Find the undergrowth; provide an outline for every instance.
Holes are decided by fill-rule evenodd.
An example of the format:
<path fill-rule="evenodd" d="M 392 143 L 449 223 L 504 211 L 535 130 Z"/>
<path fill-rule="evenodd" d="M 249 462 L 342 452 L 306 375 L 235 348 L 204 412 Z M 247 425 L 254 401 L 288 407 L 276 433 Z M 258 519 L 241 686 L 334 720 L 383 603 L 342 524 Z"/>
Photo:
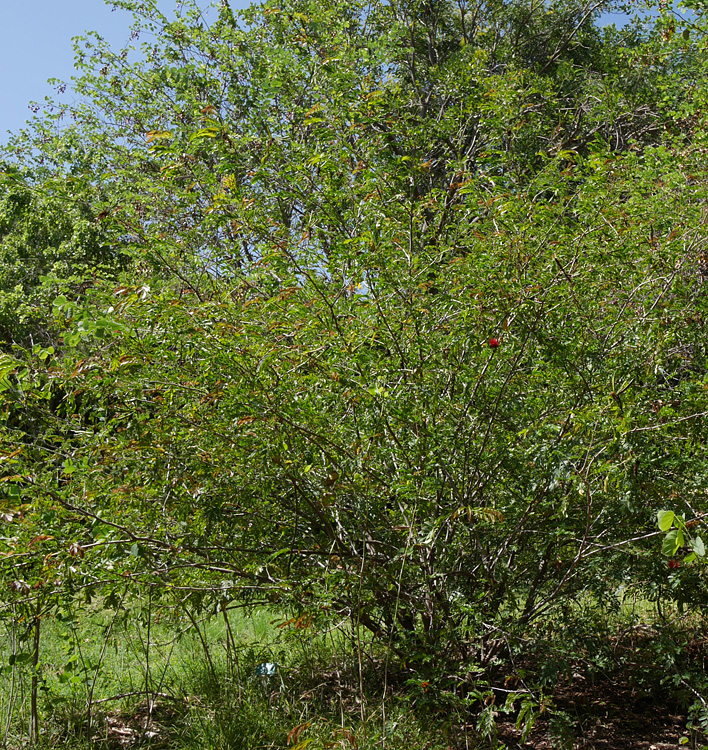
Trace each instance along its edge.
<path fill-rule="evenodd" d="M 143 747 L 186 750 L 355 749 L 501 750 L 534 740 L 534 747 L 572 748 L 598 722 L 613 720 L 610 710 L 596 712 L 616 695 L 640 710 L 663 706 L 665 712 L 684 716 L 681 738 L 687 747 L 703 748 L 702 730 L 708 721 L 705 668 L 708 655 L 708 624 L 700 615 L 661 614 L 624 607 L 610 610 L 587 603 L 578 605 L 573 617 L 550 618 L 528 641 L 516 640 L 483 679 L 462 665 L 455 676 L 432 666 L 389 656 L 347 620 L 328 628 L 305 616 L 289 618 L 265 608 L 195 614 L 178 607 L 151 608 L 140 602 L 114 607 L 98 600 L 79 617 L 65 608 L 43 622 L 38 670 L 40 725 L 39 748 L 59 745 L 77 750 Z M 29 657 L 29 630 L 23 622 L 8 621 L 0 682 L 0 742 L 12 750 L 28 746 L 32 668 Z"/>

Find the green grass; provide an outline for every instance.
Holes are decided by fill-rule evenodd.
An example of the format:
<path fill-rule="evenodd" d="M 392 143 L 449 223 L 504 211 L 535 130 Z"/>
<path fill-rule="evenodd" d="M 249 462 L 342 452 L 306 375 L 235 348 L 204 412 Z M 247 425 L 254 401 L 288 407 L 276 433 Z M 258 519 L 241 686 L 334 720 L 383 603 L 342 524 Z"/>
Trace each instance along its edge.
<path fill-rule="evenodd" d="M 319 633 L 306 622 L 287 622 L 282 615 L 265 609 L 229 612 L 227 628 L 223 613 L 188 617 L 182 609 L 151 607 L 140 601 L 120 610 L 103 609 L 100 599 L 78 617 L 66 612 L 43 618 L 41 626 L 40 674 L 40 746 L 121 748 L 134 747 L 235 750 L 289 747 L 316 749 L 350 747 L 360 750 L 382 746 L 383 740 L 390 749 L 448 747 L 439 733 L 422 728 L 405 703 L 382 706 L 379 678 L 371 673 L 371 644 L 366 643 L 365 672 L 361 682 L 349 626 Z M 6 622 L 0 682 L 0 744 L 12 749 L 28 746 L 32 665 L 17 658 L 10 666 L 13 633 L 16 653 L 30 653 L 32 631 L 24 623 Z M 255 668 L 266 661 L 279 664 L 277 675 L 260 678 Z"/>
<path fill-rule="evenodd" d="M 417 672 L 390 661 L 385 702 L 383 678 L 385 660 L 380 649 L 364 637 L 356 638 L 348 620 L 331 629 L 306 620 L 288 620 L 280 613 L 264 608 L 248 611 L 232 609 L 226 622 L 223 612 L 197 612 L 137 599 L 128 606 L 111 607 L 97 598 L 78 615 L 66 610 L 42 618 L 39 668 L 40 748 L 59 746 L 76 750 L 145 747 L 169 750 L 334 750 L 338 748 L 408 750 L 501 749 L 504 743 L 474 729 L 481 702 L 469 714 L 461 697 L 425 686 Z M 662 622 L 644 601 L 604 609 L 584 601 L 566 622 L 561 618 L 545 623 L 545 634 L 535 633 L 538 651 L 527 651 L 520 643 L 517 663 L 503 668 L 548 690 L 579 668 L 592 680 L 606 678 L 611 671 L 621 672 L 636 690 L 690 704 L 693 698 L 680 681 L 689 670 L 686 644 L 707 632 L 703 618 L 666 611 Z M 28 744 L 32 669 L 27 657 L 31 650 L 32 629 L 26 622 L 5 620 L 0 678 L 0 747 L 18 750 Z M 571 736 L 579 719 L 552 704 L 545 723 L 559 748 L 562 736 Z M 514 723 L 519 704 L 506 716 L 500 704 L 489 704 L 488 714 Z M 279 664 L 277 675 L 258 677 L 256 667 L 266 661 Z"/>

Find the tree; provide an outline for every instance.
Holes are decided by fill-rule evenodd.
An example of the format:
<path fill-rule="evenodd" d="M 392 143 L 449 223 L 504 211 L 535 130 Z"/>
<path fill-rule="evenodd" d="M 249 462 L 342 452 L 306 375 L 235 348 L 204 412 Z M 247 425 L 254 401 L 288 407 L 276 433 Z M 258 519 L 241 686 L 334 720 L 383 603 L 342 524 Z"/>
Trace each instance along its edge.
<path fill-rule="evenodd" d="M 56 343 L 47 327 L 51 318 L 47 313 L 56 297 L 63 293 L 78 301 L 98 279 L 115 278 L 126 263 L 117 246 L 109 242 L 101 231 L 101 219 L 92 207 L 96 197 L 78 159 L 74 158 L 71 171 L 57 174 L 40 168 L 35 172 L 8 164 L 4 165 L 0 187 L 0 251 L 2 255 L 2 276 L 0 280 L 0 336 L 7 350 L 12 343 L 30 348 L 34 343 L 48 345 Z M 62 146 L 71 155 L 73 138 L 69 136 L 55 141 L 54 147 Z"/>
<path fill-rule="evenodd" d="M 526 640 L 532 626 L 576 618 L 572 604 L 611 601 L 621 585 L 666 596 L 666 566 L 654 552 L 656 514 L 673 495 L 698 519 L 705 483 L 704 198 L 701 115 L 677 105 L 685 86 L 700 86 L 699 22 L 688 36 L 651 31 L 601 32 L 591 23 L 599 6 L 573 3 L 465 6 L 445 2 L 308 5 L 300 2 L 252 8 L 238 27 L 225 4 L 211 26 L 193 8 L 173 22 L 141 3 L 157 35 L 143 62 L 132 64 L 98 44 L 76 86 L 89 100 L 76 111 L 78 139 L 99 164 L 90 207 L 110 242 L 131 254 L 133 264 L 120 285 L 96 283 L 86 299 L 57 298 L 54 324 L 61 333 L 55 358 L 17 351 L 6 367 L 7 508 L 24 518 L 52 516 L 53 560 L 72 559 L 84 585 L 109 586 L 129 579 L 164 591 L 190 591 L 195 602 L 268 602 L 326 622 L 346 618 L 423 676 L 453 692 L 494 684 L 507 675 L 517 651 L 536 651 L 555 625 Z M 12 427 L 9 416 L 21 398 L 44 416 L 40 435 Z M 537 679 L 552 679 L 565 654 L 557 641 L 542 660 Z M 683 587 L 673 593 L 684 605 L 704 605 L 704 589 Z M 50 409 L 40 384 L 61 383 L 61 405 Z M 53 577 L 68 588 L 77 582 L 74 571 Z"/>

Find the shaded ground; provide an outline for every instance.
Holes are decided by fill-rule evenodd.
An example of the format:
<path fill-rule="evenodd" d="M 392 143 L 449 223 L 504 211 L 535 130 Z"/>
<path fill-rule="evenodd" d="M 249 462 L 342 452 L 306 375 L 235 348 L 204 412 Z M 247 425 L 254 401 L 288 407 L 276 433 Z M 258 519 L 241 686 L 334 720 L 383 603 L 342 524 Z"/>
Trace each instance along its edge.
<path fill-rule="evenodd" d="M 172 738 L 172 730 L 174 725 L 186 711 L 188 707 L 178 702 L 162 701 L 154 701 L 151 706 L 149 711 L 147 702 L 139 704 L 131 713 L 114 712 L 105 716 L 103 726 L 96 734 L 96 744 L 103 743 L 106 747 L 127 748 L 143 745 L 148 745 L 155 750 L 169 743 Z"/>
<path fill-rule="evenodd" d="M 556 710 L 564 713 L 550 721 L 543 717 L 539 719 L 525 742 L 521 742 L 522 732 L 513 721 L 500 722 L 499 740 L 505 743 L 510 750 L 530 749 L 543 750 L 562 748 L 577 750 L 676 750 L 680 747 L 696 748 L 708 740 L 686 729 L 687 716 L 678 709 L 676 702 L 666 702 L 644 694 L 626 682 L 613 682 L 606 680 L 591 682 L 580 677 L 573 684 L 559 687 L 556 693 L 554 703 Z"/>
<path fill-rule="evenodd" d="M 572 686 L 564 686 L 558 690 L 554 703 L 557 712 L 561 711 L 566 722 L 541 716 L 524 743 L 521 739 L 522 731 L 516 728 L 514 720 L 499 721 L 498 743 L 511 750 L 677 750 L 684 748 L 695 750 L 708 743 L 708 738 L 689 732 L 686 728 L 687 717 L 673 706 L 642 695 L 628 684 L 603 681 L 592 684 L 579 678 Z M 108 715 L 97 743 L 113 748 L 131 748 L 146 745 L 152 748 L 170 746 L 175 723 L 184 711 L 164 703 L 154 705 L 154 711 L 149 716 L 145 706 L 138 707 L 131 715 L 121 714 Z"/>
<path fill-rule="evenodd" d="M 686 707 L 700 698 L 689 682 L 705 686 L 703 679 L 708 663 L 708 640 L 703 630 L 685 632 L 685 639 L 661 642 L 655 630 L 631 628 L 611 638 L 610 673 L 598 671 L 598 664 L 578 660 L 555 685 L 544 688 L 551 710 L 542 711 L 525 739 L 514 715 L 500 713 L 511 688 L 514 692 L 522 686 L 508 678 L 497 689 L 497 747 L 509 750 L 698 750 L 708 750 L 708 737 L 689 731 Z M 209 724 L 224 707 L 222 694 L 177 699 L 160 692 L 149 705 L 141 696 L 131 710 L 109 709 L 107 713 L 97 712 L 92 745 L 110 750 L 132 750 L 143 746 L 155 750 L 184 747 L 179 740 L 190 717 L 197 715 Z M 290 671 L 288 690 L 301 701 L 298 705 L 309 707 L 309 716 L 317 716 L 314 706 L 340 705 L 342 718 L 356 716 L 359 710 L 356 700 L 358 692 L 349 672 L 320 668 L 310 677 Z M 476 750 L 475 739 L 481 739 L 475 728 L 479 706 L 475 707 L 465 726 L 443 723 L 439 732 L 430 726 L 429 740 L 409 747 L 447 747 L 451 750 Z M 294 720 L 290 717 L 260 747 L 283 747 Z M 233 710 L 234 732 L 240 737 L 243 730 L 237 704 L 227 703 L 227 714 Z M 529 675 L 536 660 L 527 657 L 524 664 L 517 662 L 518 674 Z M 406 674 L 390 676 L 404 694 Z M 316 747 L 343 747 L 341 741 L 314 743 Z M 281 678 L 271 697 L 277 698 L 286 687 Z M 271 692 L 258 690 L 256 706 Z M 675 657 L 667 661 L 655 657 L 670 651 Z M 488 749 L 493 746 L 483 740 L 478 747 Z M 356 746 L 355 734 L 345 746 Z"/>

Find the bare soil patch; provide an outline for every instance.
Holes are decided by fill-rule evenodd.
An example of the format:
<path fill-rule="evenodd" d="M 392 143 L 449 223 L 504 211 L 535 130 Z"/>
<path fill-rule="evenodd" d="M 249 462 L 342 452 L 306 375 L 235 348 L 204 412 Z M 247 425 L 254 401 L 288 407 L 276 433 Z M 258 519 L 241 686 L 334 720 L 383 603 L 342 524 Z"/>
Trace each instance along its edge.
<path fill-rule="evenodd" d="M 499 740 L 505 743 L 510 750 L 548 750 L 562 748 L 577 750 L 676 750 L 681 747 L 695 748 L 708 739 L 686 729 L 687 717 L 675 702 L 648 695 L 625 681 L 604 679 L 591 681 L 580 677 L 569 685 L 559 686 L 554 697 L 554 709 L 562 712 L 567 720 L 564 726 L 546 716 L 541 716 L 526 740 L 522 742 L 522 732 L 513 721 L 502 721 L 499 727 Z M 679 744 L 683 737 L 685 744 Z"/>

